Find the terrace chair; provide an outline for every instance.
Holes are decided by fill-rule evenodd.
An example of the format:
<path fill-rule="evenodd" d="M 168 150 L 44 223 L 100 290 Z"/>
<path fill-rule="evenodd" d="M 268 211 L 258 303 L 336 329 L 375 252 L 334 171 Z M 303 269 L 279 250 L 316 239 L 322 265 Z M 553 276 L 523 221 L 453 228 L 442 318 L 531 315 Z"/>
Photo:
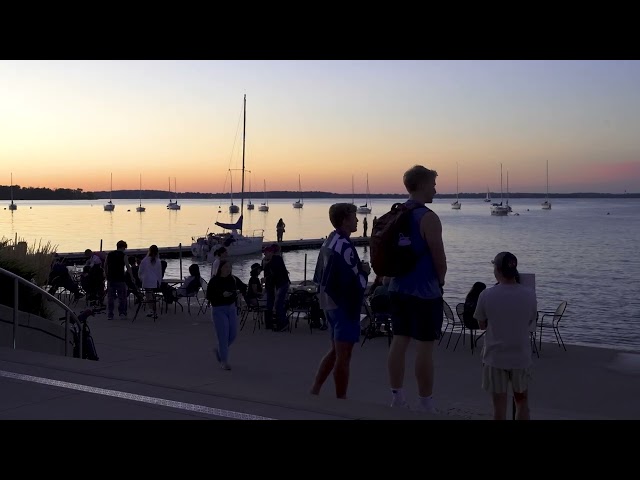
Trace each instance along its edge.
<path fill-rule="evenodd" d="M 444 318 L 446 321 L 445 328 L 442 332 L 440 339 L 438 343 L 439 344 L 441 343 L 448 329 L 451 328 L 450 333 L 449 339 L 447 343 L 446 348 L 448 349 L 453 333 L 458 330 L 461 335 L 464 335 L 464 324 L 456 320 L 450 307 L 447 302 L 443 300 L 443 306 Z M 454 347 L 454 351 L 457 345 L 457 341 Z"/>
<path fill-rule="evenodd" d="M 559 324 L 563 317 L 567 306 L 567 301 L 562 301 L 556 309 L 555 311 L 538 311 L 537 314 L 536 326 L 540 329 L 539 348 L 541 351 L 543 331 L 545 329 L 552 329 L 555 335 L 559 347 L 562 346 L 566 352 L 567 350 L 559 331 Z"/>
<path fill-rule="evenodd" d="M 474 318 L 472 323 L 468 318 L 465 322 L 464 313 L 464 303 L 458 303 L 456 306 L 456 313 L 462 325 L 463 333 L 463 346 L 464 344 L 464 332 L 468 329 L 470 338 L 471 345 L 471 349 L 472 355 L 477 345 L 478 340 L 487 332 L 483 331 L 480 335 L 476 335 L 479 328 L 478 322 Z"/>
<path fill-rule="evenodd" d="M 366 314 L 369 318 L 369 323 L 365 329 L 361 348 L 368 339 L 372 339 L 381 336 L 387 336 L 389 347 L 391 344 L 393 333 L 391 318 L 389 298 L 385 295 L 379 295 L 365 298 L 364 305 Z"/>
<path fill-rule="evenodd" d="M 313 328 L 312 323 L 311 313 L 316 295 L 305 290 L 295 290 L 289 295 L 288 304 L 287 319 L 289 320 L 290 330 L 292 332 L 292 324 L 293 316 L 296 315 L 295 325 L 296 329 L 301 314 L 304 314 L 308 322 L 311 333 Z"/>
<path fill-rule="evenodd" d="M 200 276 L 200 281 L 196 288 L 190 291 L 186 294 L 181 294 L 179 289 L 175 300 L 174 301 L 174 314 L 176 311 L 178 306 L 180 306 L 182 311 L 184 310 L 183 306 L 180 300 L 186 298 L 187 300 L 187 307 L 189 315 L 191 315 L 190 307 L 191 299 L 194 299 L 199 308 L 197 315 L 204 311 L 203 308 L 206 298 L 200 299 L 199 294 L 201 290 L 206 294 L 206 290 L 208 285 L 206 281 Z"/>

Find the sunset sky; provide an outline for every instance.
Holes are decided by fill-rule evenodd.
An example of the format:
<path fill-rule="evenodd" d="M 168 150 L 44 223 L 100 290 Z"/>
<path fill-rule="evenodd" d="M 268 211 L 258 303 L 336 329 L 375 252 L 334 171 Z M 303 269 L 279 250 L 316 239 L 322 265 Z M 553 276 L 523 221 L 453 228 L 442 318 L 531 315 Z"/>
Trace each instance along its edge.
<path fill-rule="evenodd" d="M 87 190 L 108 190 L 111 172 L 114 190 L 137 189 L 141 172 L 144 189 L 168 189 L 168 177 L 176 177 L 178 191 L 221 192 L 230 188 L 225 182 L 228 168 L 241 168 L 242 96 L 247 95 L 246 168 L 252 171 L 252 191 L 261 190 L 264 178 L 268 190 L 297 190 L 299 174 L 303 189 L 350 193 L 353 174 L 356 192 L 364 192 L 367 172 L 371 193 L 402 193 L 402 172 L 417 162 L 438 171 L 437 191 L 455 194 L 457 162 L 461 192 L 500 191 L 500 162 L 513 192 L 544 192 L 546 160 L 549 162 L 550 192 L 640 192 L 640 61 L 205 61 L 0 61 L 0 160 L 3 172 L 0 184 L 9 185 L 11 172 L 14 183 L 23 187 L 80 188 Z M 234 191 L 239 190 L 240 173 L 234 172 Z"/>

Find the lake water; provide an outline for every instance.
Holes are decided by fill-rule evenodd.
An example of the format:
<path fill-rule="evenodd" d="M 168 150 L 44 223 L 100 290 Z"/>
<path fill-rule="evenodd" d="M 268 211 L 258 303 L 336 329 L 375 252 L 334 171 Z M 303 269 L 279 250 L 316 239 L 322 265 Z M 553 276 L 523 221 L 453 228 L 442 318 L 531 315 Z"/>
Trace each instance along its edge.
<path fill-rule="evenodd" d="M 541 211 L 539 199 L 515 199 L 510 202 L 518 216 L 490 217 L 488 204 L 479 199 L 461 199 L 462 210 L 451 210 L 450 199 L 435 201 L 431 208 L 441 217 L 448 267 L 444 298 L 452 307 L 461 302 L 474 282 L 494 283 L 491 260 L 498 251 L 509 250 L 518 257 L 521 273 L 535 273 L 539 309 L 554 310 L 563 299 L 569 301 L 562 331 L 564 342 L 640 350 L 640 258 L 637 253 L 640 224 L 640 199 L 553 199 L 552 211 Z M 182 245 L 188 250 L 193 237 L 217 230 L 214 221 L 228 222 L 239 218 L 228 214 L 228 201 L 208 200 L 180 200 L 182 211 L 166 210 L 167 200 L 145 200 L 146 213 L 135 213 L 138 200 L 114 200 L 115 212 L 103 212 L 103 201 L 19 201 L 17 211 L 0 210 L 0 236 L 13 239 L 16 233 L 30 243 L 41 240 L 57 245 L 57 252 L 80 252 L 88 248 L 99 250 L 101 239 L 104 250 L 112 250 L 119 239 L 126 240 L 130 248 L 145 248 L 154 243 L 161 247 Z M 325 237 L 332 229 L 328 219 L 328 208 L 334 202 L 352 199 L 305 199 L 304 209 L 294 209 L 290 200 L 269 200 L 270 212 L 244 211 L 244 234 L 264 229 L 265 243 L 276 239 L 275 226 L 280 217 L 286 224 L 285 240 Z M 312 278 L 318 251 L 310 250 L 283 253 L 283 257 L 293 280 L 303 280 L 305 273 L 305 254 L 307 278 Z M 234 273 L 243 279 L 248 279 L 249 265 L 261 259 L 260 254 L 234 260 Z M 394 200 L 375 199 L 369 219 L 369 233 L 372 219 L 386 212 Z M 167 276 L 180 276 L 178 260 L 169 260 Z M 362 260 L 369 260 L 368 247 L 357 247 Z M 183 259 L 182 273 L 187 276 L 191 258 Z M 201 263 L 201 270 L 208 273 L 208 267 Z M 551 340 L 554 334 L 550 331 L 545 338 Z"/>

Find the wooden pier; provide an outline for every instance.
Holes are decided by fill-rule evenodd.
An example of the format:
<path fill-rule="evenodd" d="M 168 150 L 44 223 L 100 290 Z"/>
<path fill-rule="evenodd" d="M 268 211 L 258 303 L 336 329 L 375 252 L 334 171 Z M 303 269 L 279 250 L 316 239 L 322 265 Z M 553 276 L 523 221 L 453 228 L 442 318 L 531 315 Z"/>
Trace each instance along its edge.
<path fill-rule="evenodd" d="M 326 238 L 318 238 L 316 239 L 307 239 L 291 240 L 278 242 L 283 252 L 302 250 L 318 250 Z M 190 244 L 187 245 L 163 247 L 159 247 L 160 254 L 162 258 L 178 258 L 181 256 L 184 258 L 192 256 Z M 65 264 L 70 265 L 84 263 L 86 259 L 84 252 L 71 252 L 69 253 L 58 253 L 59 256 L 63 258 Z M 359 246 L 369 245 L 369 237 L 351 237 L 352 244 Z M 148 248 L 140 249 L 127 249 L 127 255 L 144 256 L 148 253 Z M 276 242 L 265 241 L 262 245 L 266 246 Z"/>

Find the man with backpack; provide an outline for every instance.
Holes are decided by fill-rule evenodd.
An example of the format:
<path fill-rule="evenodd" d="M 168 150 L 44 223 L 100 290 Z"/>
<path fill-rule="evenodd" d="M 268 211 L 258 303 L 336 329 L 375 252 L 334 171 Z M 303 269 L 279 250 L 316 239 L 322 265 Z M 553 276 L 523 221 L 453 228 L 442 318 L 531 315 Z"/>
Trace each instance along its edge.
<path fill-rule="evenodd" d="M 406 352 L 411 339 L 416 341 L 415 374 L 418 386 L 419 398 L 418 410 L 430 413 L 435 413 L 432 397 L 434 373 L 433 358 L 434 341 L 440 337 L 443 318 L 443 293 L 447 264 L 442 238 L 442 227 L 439 217 L 424 205 L 434 200 L 437 173 L 419 164 L 404 172 L 403 181 L 410 198 L 403 204 L 395 204 L 390 212 L 380 217 L 373 228 L 371 240 L 371 256 L 373 268 L 376 274 L 392 277 L 389 287 L 392 326 L 394 334 L 388 357 L 388 369 L 392 398 L 391 407 L 408 407 L 403 388 Z"/>

